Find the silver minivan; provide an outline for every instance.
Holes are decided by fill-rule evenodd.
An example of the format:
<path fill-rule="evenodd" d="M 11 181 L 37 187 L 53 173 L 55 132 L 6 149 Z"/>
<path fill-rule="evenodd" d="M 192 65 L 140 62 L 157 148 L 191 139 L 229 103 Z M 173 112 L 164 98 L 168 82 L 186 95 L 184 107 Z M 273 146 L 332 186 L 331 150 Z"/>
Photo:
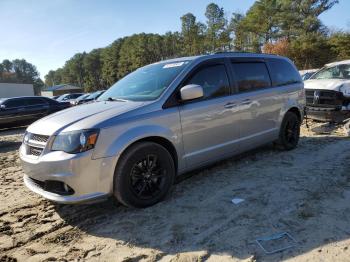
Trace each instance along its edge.
<path fill-rule="evenodd" d="M 50 200 L 62 203 L 72 203 L 91 202 L 113 196 L 122 204 L 134 207 L 145 207 L 155 204 L 164 198 L 173 184 L 175 176 L 232 156 L 274 141 L 283 149 L 290 150 L 297 146 L 305 103 L 305 96 L 301 77 L 292 62 L 287 58 L 270 55 L 227 52 L 194 57 L 187 57 L 163 61 L 143 67 L 129 74 L 111 87 L 94 103 L 71 108 L 46 117 L 27 127 L 20 150 L 20 156 L 25 174 L 24 181 L 28 188 Z"/>

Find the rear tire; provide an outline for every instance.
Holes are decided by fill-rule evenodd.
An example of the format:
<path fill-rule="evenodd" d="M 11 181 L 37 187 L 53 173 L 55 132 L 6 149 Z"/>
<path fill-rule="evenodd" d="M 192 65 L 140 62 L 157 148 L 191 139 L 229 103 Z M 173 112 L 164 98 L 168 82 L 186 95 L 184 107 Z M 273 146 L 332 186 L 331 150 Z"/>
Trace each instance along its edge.
<path fill-rule="evenodd" d="M 141 208 L 153 205 L 160 201 L 166 196 L 174 182 L 175 174 L 175 168 L 173 159 L 169 152 L 162 146 L 156 143 L 150 142 L 141 142 L 133 145 L 123 153 L 117 166 L 114 176 L 114 197 L 121 203 L 126 206 Z"/>
<path fill-rule="evenodd" d="M 300 125 L 301 125 L 300 121 L 298 117 L 295 113 L 291 112 L 287 112 L 285 115 L 281 125 L 281 127 L 278 141 L 277 142 L 278 147 L 284 150 L 291 150 L 297 147 L 300 135 Z"/>

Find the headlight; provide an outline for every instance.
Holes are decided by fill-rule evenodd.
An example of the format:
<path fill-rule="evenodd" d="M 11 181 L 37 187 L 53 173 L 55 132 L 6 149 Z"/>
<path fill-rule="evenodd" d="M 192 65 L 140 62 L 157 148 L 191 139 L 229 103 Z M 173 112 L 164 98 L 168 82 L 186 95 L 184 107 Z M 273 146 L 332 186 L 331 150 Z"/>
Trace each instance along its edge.
<path fill-rule="evenodd" d="M 350 97 L 350 85 L 346 84 L 342 84 L 341 86 L 340 84 L 339 91 L 342 92 L 345 97 Z"/>
<path fill-rule="evenodd" d="M 96 129 L 92 129 L 90 130 L 86 130 L 69 132 L 61 133 L 55 137 L 54 141 L 51 148 L 52 151 L 63 151 L 67 153 L 77 153 L 86 151 L 92 149 L 95 145 L 97 141 L 99 131 Z"/>

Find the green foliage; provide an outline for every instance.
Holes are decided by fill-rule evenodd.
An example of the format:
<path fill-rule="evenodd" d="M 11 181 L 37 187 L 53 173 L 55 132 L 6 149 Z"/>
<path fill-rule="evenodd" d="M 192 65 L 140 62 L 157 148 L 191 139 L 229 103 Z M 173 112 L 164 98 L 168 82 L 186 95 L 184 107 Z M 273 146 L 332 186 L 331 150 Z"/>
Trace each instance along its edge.
<path fill-rule="evenodd" d="M 314 33 L 310 33 L 299 36 L 299 37 L 291 42 L 290 55 L 289 55 L 293 60 L 297 67 L 301 69 L 316 68 L 321 68 L 324 64 L 329 62 L 333 60 L 335 56 L 331 51 L 330 45 L 327 40 L 327 37 L 322 34 L 316 32 Z"/>
<path fill-rule="evenodd" d="M 121 47 L 124 40 L 122 39 L 118 39 L 109 46 L 103 49 L 102 49 L 101 53 L 102 67 L 102 82 L 106 84 L 108 86 L 110 86 L 115 83 L 118 79 L 118 69 L 119 57 Z"/>
<path fill-rule="evenodd" d="M 230 43 L 231 41 L 229 35 L 229 31 L 227 25 L 227 20 L 224 15 L 224 9 L 213 3 L 210 3 L 206 9 L 205 15 L 207 19 L 206 44 L 208 51 L 213 52 L 217 51 L 226 50 L 230 48 Z"/>
<path fill-rule="evenodd" d="M 331 47 L 332 52 L 335 54 L 337 60 L 341 60 L 350 59 L 350 33 L 341 32 L 337 32 L 333 34 L 329 38 L 328 42 Z"/>
<path fill-rule="evenodd" d="M 84 56 L 83 60 L 84 76 L 84 82 L 85 90 L 89 92 L 98 89 L 100 90 L 104 88 L 105 85 L 102 78 L 102 66 L 101 53 L 101 49 L 95 49 L 91 51 L 91 52 Z"/>
<path fill-rule="evenodd" d="M 156 62 L 162 59 L 164 59 L 163 52 L 164 47 L 163 42 L 163 37 L 159 35 L 155 34 L 146 34 L 142 33 L 144 34 L 139 34 L 130 36 L 125 38 L 120 50 L 120 54 L 118 66 L 118 71 L 117 75 L 119 79 L 120 78 L 127 74 L 144 65 Z"/>
<path fill-rule="evenodd" d="M 181 32 L 168 32 L 164 35 L 140 33 L 118 39 L 105 48 L 95 49 L 88 53 L 78 53 L 66 62 L 62 68 L 49 72 L 45 77 L 45 85 L 49 86 L 64 83 L 68 83 L 83 87 L 86 91 L 90 91 L 107 88 L 124 76 L 138 68 L 147 64 L 174 57 L 198 55 L 227 50 L 258 52 L 265 50 L 265 52 L 279 53 L 289 56 L 299 68 L 320 67 L 325 63 L 339 59 L 349 58 L 349 33 L 339 32 L 330 35 L 328 30 L 319 19 L 319 15 L 328 10 L 338 2 L 338 0 L 256 0 L 246 14 L 233 13 L 230 19 L 226 18 L 224 9 L 213 2 L 208 5 L 205 13 L 206 23 L 200 23 L 192 13 L 185 14 L 180 18 L 181 24 Z M 10 61 L 4 61 L 0 69 L 0 73 L 12 65 Z"/>
<path fill-rule="evenodd" d="M 182 36 L 183 46 L 182 54 L 186 56 L 197 55 L 201 53 L 204 49 L 204 39 L 205 25 L 201 23 L 196 22 L 196 18 L 192 13 L 188 13 L 186 14 L 180 18 L 182 23 L 181 32 Z"/>
<path fill-rule="evenodd" d="M 44 85 L 43 81 L 39 78 L 39 74 L 35 66 L 23 59 L 16 59 L 12 61 L 5 59 L 0 65 L 0 82 L 7 83 L 16 83 L 33 84 L 35 94 L 40 94 L 40 91 Z"/>

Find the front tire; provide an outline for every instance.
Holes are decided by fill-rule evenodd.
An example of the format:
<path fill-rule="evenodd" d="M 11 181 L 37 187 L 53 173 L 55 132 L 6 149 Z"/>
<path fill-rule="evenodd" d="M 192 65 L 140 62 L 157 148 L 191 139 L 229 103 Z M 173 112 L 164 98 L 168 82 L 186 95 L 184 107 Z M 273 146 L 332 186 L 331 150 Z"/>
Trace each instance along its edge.
<path fill-rule="evenodd" d="M 284 117 L 283 121 L 282 122 L 279 136 L 279 140 L 277 141 L 277 145 L 282 149 L 287 150 L 291 150 L 297 147 L 298 142 L 300 137 L 300 125 L 301 125 L 300 121 L 298 117 L 295 113 L 291 112 L 287 112 Z"/>
<path fill-rule="evenodd" d="M 173 159 L 168 151 L 162 146 L 156 143 L 150 142 L 140 142 L 133 145 L 123 153 L 117 166 L 114 176 L 114 197 L 121 203 L 126 206 L 141 208 L 153 205 L 162 200 L 166 195 L 174 182 L 175 174 L 175 168 Z"/>

